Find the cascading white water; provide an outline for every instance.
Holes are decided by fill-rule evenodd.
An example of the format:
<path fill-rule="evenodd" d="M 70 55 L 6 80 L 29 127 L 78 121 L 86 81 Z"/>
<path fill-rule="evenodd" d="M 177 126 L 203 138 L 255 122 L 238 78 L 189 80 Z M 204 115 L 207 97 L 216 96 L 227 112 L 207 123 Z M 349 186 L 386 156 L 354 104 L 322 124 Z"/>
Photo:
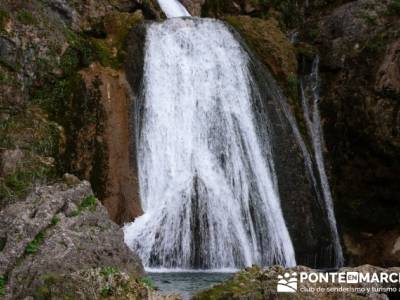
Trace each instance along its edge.
<path fill-rule="evenodd" d="M 267 265 L 276 263 L 288 266 L 295 266 L 295 256 L 291 240 L 282 214 L 268 135 L 268 120 L 263 120 L 264 127 L 256 124 L 252 104 L 257 94 L 254 80 L 249 69 L 249 57 L 223 22 L 207 19 L 171 19 L 160 23 L 148 25 L 145 46 L 143 106 L 142 123 L 137 135 L 139 175 L 142 204 L 145 214 L 124 227 L 126 243 L 139 253 L 146 267 L 184 268 L 234 268 L 257 264 Z"/>
<path fill-rule="evenodd" d="M 326 212 L 330 225 L 331 234 L 334 246 L 335 246 L 334 253 L 335 253 L 334 262 L 334 266 L 342 266 L 344 261 L 343 255 L 337 228 L 336 219 L 334 213 L 333 202 L 327 175 L 325 169 L 325 165 L 323 153 L 324 138 L 321 123 L 319 108 L 319 103 L 320 99 L 319 90 L 320 81 L 319 74 L 319 58 L 317 55 L 313 62 L 311 74 L 307 78 L 303 78 L 300 85 L 301 91 L 302 107 L 307 129 L 311 138 L 312 146 L 320 180 Z"/>
<path fill-rule="evenodd" d="M 158 2 L 161 8 L 165 14 L 168 18 L 190 16 L 189 12 L 186 9 L 179 1 L 175 0 L 158 0 Z"/>

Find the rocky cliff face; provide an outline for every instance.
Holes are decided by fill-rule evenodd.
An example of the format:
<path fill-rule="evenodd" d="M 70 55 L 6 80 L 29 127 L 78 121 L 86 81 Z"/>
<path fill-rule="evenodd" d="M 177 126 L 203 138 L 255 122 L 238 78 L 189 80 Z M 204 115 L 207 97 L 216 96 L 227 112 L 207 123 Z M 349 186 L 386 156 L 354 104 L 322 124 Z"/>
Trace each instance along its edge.
<path fill-rule="evenodd" d="M 399 254 L 395 248 L 399 222 L 400 192 L 396 176 L 400 172 L 399 130 L 400 126 L 398 80 L 400 69 L 398 50 L 399 36 L 399 3 L 395 1 L 383 1 L 359 0 L 342 5 L 309 22 L 305 33 L 306 39 L 316 47 L 321 54 L 321 68 L 324 84 L 321 104 L 327 147 L 327 156 L 330 160 L 331 168 L 331 181 L 335 195 L 337 216 L 343 235 L 350 263 L 368 262 L 373 264 L 394 265 L 399 263 Z M 354 252 L 350 244 L 357 244 L 370 249 L 367 253 Z M 381 248 L 376 240 L 382 240 L 385 244 L 384 248 L 391 249 L 390 254 Z"/>
<path fill-rule="evenodd" d="M 138 189 L 135 166 L 126 162 L 130 155 L 127 115 L 128 108 L 133 99 L 124 80 L 124 72 L 120 71 L 124 57 L 124 42 L 129 29 L 143 19 L 142 11 L 147 16 L 153 17 L 155 9 L 150 2 L 146 5 L 129 1 L 89 1 L 80 3 L 71 1 L 3 1 L 0 5 L 0 145 L 1 158 L 0 207 L 24 197 L 35 184 L 55 179 L 65 172 L 71 172 L 91 182 L 96 194 L 108 209 L 112 219 L 119 223 L 128 222 L 141 213 L 138 198 Z"/>

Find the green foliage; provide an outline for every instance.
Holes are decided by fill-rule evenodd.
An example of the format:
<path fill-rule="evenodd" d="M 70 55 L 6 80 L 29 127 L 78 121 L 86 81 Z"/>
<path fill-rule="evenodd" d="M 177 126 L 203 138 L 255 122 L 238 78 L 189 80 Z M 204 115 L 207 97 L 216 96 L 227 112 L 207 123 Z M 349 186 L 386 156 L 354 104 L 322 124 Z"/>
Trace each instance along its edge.
<path fill-rule="evenodd" d="M 40 246 L 44 239 L 44 234 L 43 232 L 39 232 L 35 237 L 27 246 L 25 250 L 25 253 L 28 254 L 36 254 L 38 250 L 39 246 Z"/>
<path fill-rule="evenodd" d="M 392 0 L 388 7 L 388 14 L 391 15 L 395 15 L 400 16 L 400 0 Z"/>
<path fill-rule="evenodd" d="M 51 293 L 51 287 L 57 285 L 57 280 L 56 275 L 49 273 L 48 274 L 44 274 L 41 278 L 43 282 L 43 284 L 36 289 L 35 294 L 35 299 L 40 300 L 44 300 L 53 299 Z"/>
<path fill-rule="evenodd" d="M 93 196 L 89 196 L 84 199 L 79 206 L 79 209 L 82 210 L 89 210 L 94 211 L 96 209 L 97 205 L 97 201 L 96 197 L 92 195 Z"/>
<path fill-rule="evenodd" d="M 31 189 L 33 184 L 38 180 L 42 180 L 53 175 L 53 171 L 50 167 L 42 165 L 36 162 L 30 162 L 28 161 L 15 172 L 5 177 L 0 178 L 0 208 L 6 205 L 6 202 L 12 202 L 19 199 L 24 197 L 28 194 Z"/>
<path fill-rule="evenodd" d="M 7 239 L 3 237 L 4 238 L 0 238 L 0 252 L 3 250 L 6 244 Z"/>
<path fill-rule="evenodd" d="M 18 11 L 16 15 L 16 19 L 20 22 L 25 25 L 32 25 L 36 23 L 36 21 L 32 13 L 24 9 L 23 9 L 19 11 Z"/>
<path fill-rule="evenodd" d="M 305 33 L 306 37 L 309 41 L 313 42 L 319 38 L 320 34 L 319 29 L 317 28 L 309 28 Z"/>
<path fill-rule="evenodd" d="M 366 14 L 363 15 L 363 19 L 365 20 L 368 25 L 373 26 L 377 25 L 377 21 L 375 16 L 370 15 L 366 13 Z"/>
<path fill-rule="evenodd" d="M 0 32 L 4 31 L 5 29 L 6 24 L 9 18 L 9 17 L 8 13 L 0 9 Z"/>
<path fill-rule="evenodd" d="M 71 76 L 75 72 L 80 69 L 87 67 L 96 59 L 95 50 L 90 40 L 84 36 L 76 33 L 70 30 L 66 30 L 65 33 L 69 46 L 61 58 L 60 64 L 60 68 L 62 69 L 65 76 Z"/>
<path fill-rule="evenodd" d="M 51 225 L 54 226 L 58 224 L 60 222 L 60 218 L 58 216 L 54 216 L 51 221 Z"/>
<path fill-rule="evenodd" d="M 100 296 L 105 298 L 106 297 L 111 296 L 112 294 L 112 289 L 109 287 L 103 287 L 100 291 Z"/>
<path fill-rule="evenodd" d="M 78 209 L 72 213 L 72 217 L 80 215 L 83 211 L 88 210 L 92 211 L 92 212 L 96 209 L 97 205 L 97 198 L 94 196 L 88 196 L 82 201 L 78 207 Z"/>
<path fill-rule="evenodd" d="M 288 89 L 289 96 L 293 99 L 297 99 L 298 95 L 298 79 L 296 75 L 294 74 L 290 74 L 287 79 Z"/>
<path fill-rule="evenodd" d="M 6 283 L 7 281 L 5 276 L 3 275 L 1 276 L 0 277 L 0 297 L 4 296 L 5 292 Z"/>
<path fill-rule="evenodd" d="M 383 33 L 378 34 L 369 40 L 368 41 L 365 46 L 365 51 L 370 55 L 374 55 L 379 53 L 384 49 L 386 48 L 387 44 L 388 37 L 386 36 L 385 32 L 381 32 Z"/>
<path fill-rule="evenodd" d="M 157 287 L 152 279 L 148 277 L 141 277 L 140 279 L 139 277 L 139 282 L 141 283 L 148 288 L 153 290 L 157 290 Z"/>
<path fill-rule="evenodd" d="M 12 149 L 20 149 L 24 158 L 17 162 L 14 170 L 0 178 L 0 208 L 6 204 L 22 198 L 27 195 L 33 185 L 38 182 L 42 182 L 49 178 L 52 178 L 56 173 L 52 158 L 57 157 L 60 150 L 61 136 L 61 132 L 59 127 L 55 123 L 46 121 L 46 116 L 39 110 L 31 107 L 19 112 L 10 112 L 8 119 L 0 123 L 0 148 L 14 150 Z"/>
<path fill-rule="evenodd" d="M 106 267 L 101 268 L 100 273 L 104 276 L 108 277 L 117 273 L 118 273 L 118 270 L 117 269 L 113 267 L 108 266 Z"/>

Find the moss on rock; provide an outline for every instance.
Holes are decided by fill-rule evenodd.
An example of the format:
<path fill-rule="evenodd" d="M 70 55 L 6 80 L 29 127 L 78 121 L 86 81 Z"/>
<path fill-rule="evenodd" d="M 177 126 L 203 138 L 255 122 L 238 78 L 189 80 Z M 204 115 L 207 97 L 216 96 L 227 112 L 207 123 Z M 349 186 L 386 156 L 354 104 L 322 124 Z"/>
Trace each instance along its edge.
<path fill-rule="evenodd" d="M 277 79 L 286 86 L 288 81 L 297 74 L 297 61 L 295 49 L 286 36 L 279 28 L 278 22 L 275 19 L 271 18 L 267 20 L 245 16 L 228 16 L 223 19 L 236 29 L 242 36 L 248 45 L 258 57 L 270 70 Z"/>
<path fill-rule="evenodd" d="M 0 124 L 0 147 L 2 167 L 0 171 L 0 208 L 5 205 L 18 199 L 25 196 L 36 182 L 40 182 L 51 178 L 58 173 L 55 163 L 55 158 L 59 156 L 64 150 L 64 133 L 62 128 L 57 124 L 49 120 L 47 114 L 42 110 L 36 106 L 31 106 L 25 110 L 12 114 Z"/>

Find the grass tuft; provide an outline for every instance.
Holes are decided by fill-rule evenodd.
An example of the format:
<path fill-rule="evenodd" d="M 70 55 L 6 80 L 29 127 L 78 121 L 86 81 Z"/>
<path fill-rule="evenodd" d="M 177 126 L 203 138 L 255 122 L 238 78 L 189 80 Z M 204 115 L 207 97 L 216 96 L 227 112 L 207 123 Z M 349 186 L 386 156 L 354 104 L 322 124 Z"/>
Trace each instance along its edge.
<path fill-rule="evenodd" d="M 16 19 L 20 22 L 25 25 L 31 25 L 36 24 L 36 21 L 32 13 L 24 9 L 21 9 L 23 10 L 18 11 L 16 15 Z"/>
<path fill-rule="evenodd" d="M 39 232 L 35 237 L 27 246 L 25 250 L 25 253 L 28 254 L 36 254 L 38 250 L 39 246 L 40 246 L 44 239 L 44 234 L 43 232 Z"/>

